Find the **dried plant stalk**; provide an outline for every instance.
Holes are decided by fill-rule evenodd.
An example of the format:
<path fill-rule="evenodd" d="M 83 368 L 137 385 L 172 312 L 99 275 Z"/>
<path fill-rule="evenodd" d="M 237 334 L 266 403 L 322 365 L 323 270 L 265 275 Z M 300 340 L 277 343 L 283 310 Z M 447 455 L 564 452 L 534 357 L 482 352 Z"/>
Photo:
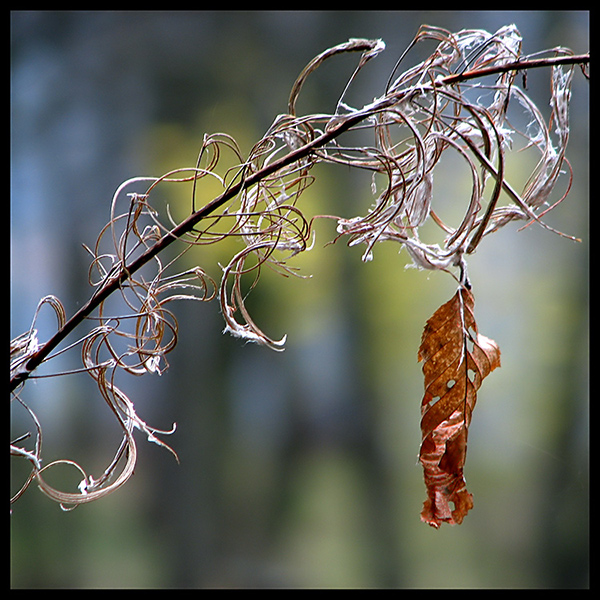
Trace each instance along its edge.
<path fill-rule="evenodd" d="M 26 450 L 20 438 L 11 445 L 11 453 L 29 461 L 33 472 L 18 495 L 34 480 L 46 494 L 62 504 L 73 506 L 99 498 L 123 485 L 134 470 L 136 451 L 133 429 L 140 429 L 150 440 L 166 446 L 158 436 L 173 432 L 154 430 L 137 416 L 133 402 L 114 384 L 117 370 L 136 376 L 161 373 L 168 368 L 167 355 L 176 345 L 178 336 L 177 320 L 167 306 L 173 300 L 190 299 L 204 302 L 218 297 L 227 333 L 281 351 L 286 338 L 276 340 L 265 334 L 246 309 L 244 280 L 256 285 L 262 268 L 267 265 L 287 275 L 297 274 L 287 261 L 311 247 L 311 221 L 299 208 L 301 194 L 313 182 L 312 167 L 319 163 L 341 164 L 368 171 L 373 177 L 374 201 L 367 213 L 352 218 L 338 217 L 338 237 L 346 237 L 350 245 L 366 244 L 363 260 L 372 260 L 377 242 L 395 241 L 405 248 L 417 268 L 448 272 L 465 288 L 470 289 L 465 256 L 475 251 L 484 237 L 516 219 L 543 224 L 540 217 L 553 207 L 547 204 L 563 167 L 569 131 L 568 106 L 574 66 L 586 67 L 590 55 L 576 56 L 568 49 L 556 48 L 545 58 L 521 56 L 521 36 L 513 24 L 491 34 L 482 30 L 465 30 L 455 33 L 424 25 L 406 50 L 423 41 L 433 40 L 438 46 L 426 60 L 395 76 L 406 53 L 396 66 L 382 95 L 357 110 L 344 103 L 345 89 L 333 114 L 296 115 L 297 98 L 312 73 L 325 61 L 345 52 L 360 52 L 359 62 L 347 85 L 366 64 L 386 48 L 381 40 L 353 39 L 324 51 L 309 63 L 291 88 L 287 114 L 279 115 L 246 157 L 233 138 L 224 134 L 206 135 L 194 167 L 178 169 L 157 178 L 137 177 L 122 183 L 112 199 L 109 220 L 91 253 L 90 284 L 96 289 L 88 301 L 69 320 L 59 299 L 49 296 L 41 301 L 29 331 L 11 342 L 11 391 L 16 404 L 24 406 L 24 386 L 40 366 L 58 354 L 80 346 L 82 369 L 94 379 L 123 432 L 123 441 L 103 476 L 96 480 L 74 463 L 84 476 L 78 493 L 61 492 L 45 483 L 42 473 L 56 462 L 42 468 L 41 429 L 34 414 L 36 449 Z M 472 180 L 471 193 L 460 223 L 445 223 L 435 210 L 434 173 L 443 155 L 453 151 L 467 164 Z M 240 240 L 241 248 L 222 269 L 221 282 L 215 282 L 201 266 L 177 273 L 178 258 L 192 247 L 215 243 L 232 237 Z M 522 191 L 516 191 L 505 176 L 505 156 L 517 135 L 540 152 L 539 162 Z M 551 68 L 552 113 L 548 123 L 515 80 L 518 71 L 541 67 Z M 167 185 L 191 185 L 191 214 L 179 223 L 163 217 L 152 203 L 157 187 Z M 57 332 L 41 344 L 34 329 L 37 313 L 44 305 L 51 305 L 58 318 Z M 525 132 L 514 130 L 506 116 L 508 105 L 516 102 L 532 121 Z M 344 145 L 344 134 L 358 128 L 373 132 L 372 145 Z M 421 240 L 418 230 L 430 219 L 439 226 L 443 240 L 435 245 Z M 85 321 L 93 321 L 92 330 L 56 353 L 57 347 Z M 127 312 L 114 317 L 106 307 L 107 299 L 119 295 Z M 205 203 L 203 185 L 217 182 L 222 192 Z M 161 259 L 166 248 L 178 244 L 178 255 L 164 265 Z M 224 153 L 234 157 L 235 167 L 222 168 Z M 147 185 L 145 193 L 126 193 L 132 185 Z M 490 198 L 485 198 L 488 179 L 494 181 Z M 384 183 L 378 191 L 374 176 L 382 176 Z M 494 76 L 494 82 L 484 85 L 480 78 Z M 477 100 L 470 99 L 474 88 L 480 93 Z"/>

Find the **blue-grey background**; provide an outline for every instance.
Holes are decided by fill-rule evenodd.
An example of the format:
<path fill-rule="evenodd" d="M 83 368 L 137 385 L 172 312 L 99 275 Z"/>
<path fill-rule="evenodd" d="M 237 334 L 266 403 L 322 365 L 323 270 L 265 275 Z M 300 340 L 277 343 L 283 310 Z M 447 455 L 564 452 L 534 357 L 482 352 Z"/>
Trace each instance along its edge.
<path fill-rule="evenodd" d="M 546 219 L 550 225 L 584 240 L 580 245 L 533 226 L 518 234 L 512 225 L 486 239 L 469 262 L 480 331 L 500 343 L 503 364 L 483 384 L 470 432 L 466 477 L 476 505 L 461 526 L 433 530 L 418 520 L 425 493 L 418 457 L 422 374 L 416 356 L 424 322 L 454 293 L 454 282 L 444 275 L 405 270 L 406 254 L 381 244 L 372 263 L 360 263 L 361 248 L 324 244 L 336 235 L 332 221 L 319 226 L 315 250 L 297 260 L 309 280 L 265 277 L 249 301 L 258 322 L 273 338 L 288 333 L 287 351 L 280 354 L 224 336 L 218 304 L 181 303 L 174 309 L 180 325 L 179 346 L 169 355 L 170 369 L 160 377 L 136 378 L 127 389 L 142 419 L 164 430 L 177 422 L 177 432 L 166 439 L 182 460 L 139 437 L 139 460 L 134 478 L 114 495 L 66 514 L 33 487 L 13 508 L 11 519 L 11 585 L 16 588 L 161 587 L 575 588 L 588 586 L 589 479 L 588 474 L 588 221 L 589 111 L 588 82 L 576 71 L 573 85 L 571 139 L 568 154 L 575 175 L 570 197 Z M 383 38 L 388 48 L 362 72 L 350 99 L 360 106 L 380 94 L 398 57 L 423 23 L 450 29 L 483 28 L 493 31 L 514 21 L 523 35 L 525 54 L 564 44 L 580 54 L 589 50 L 589 13 L 582 11 L 493 11 L 87 12 L 11 12 L 11 335 L 27 330 L 38 300 L 47 293 L 59 296 L 70 316 L 88 297 L 86 244 L 91 247 L 109 217 L 109 201 L 120 182 L 137 175 L 159 175 L 171 168 L 194 165 L 204 132 L 232 133 L 246 152 L 286 107 L 290 86 L 307 62 L 324 49 L 353 37 Z M 110 460 L 120 436 L 89 377 L 83 376 L 29 382 L 25 395 L 43 424 L 45 461 L 71 457 L 97 477 Z M 303 199 L 308 214 L 335 213 L 350 217 L 365 211 L 371 202 L 369 175 L 326 167 Z M 298 107 L 303 112 L 331 111 L 355 62 L 342 57 L 309 79 Z M 543 70 L 528 75 L 529 93 L 548 115 L 549 73 Z M 442 202 L 458 202 L 453 172 L 435 188 Z M 49 310 L 39 318 L 40 338 L 50 336 L 56 320 Z M 13 436 L 31 425 L 17 409 L 11 413 Z M 185 213 L 188 191 L 165 198 Z M 211 248 L 203 265 L 218 275 L 217 256 Z M 22 480 L 22 465 L 12 464 L 13 492 Z M 54 368 L 75 368 L 78 356 L 64 357 Z M 77 475 L 65 469 L 64 479 L 77 483 Z"/>

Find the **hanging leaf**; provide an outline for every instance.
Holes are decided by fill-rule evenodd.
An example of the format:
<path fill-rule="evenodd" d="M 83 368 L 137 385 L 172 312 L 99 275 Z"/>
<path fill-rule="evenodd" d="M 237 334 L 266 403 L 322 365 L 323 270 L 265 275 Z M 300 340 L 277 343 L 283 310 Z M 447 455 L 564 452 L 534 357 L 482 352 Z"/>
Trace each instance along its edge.
<path fill-rule="evenodd" d="M 421 414 L 422 441 L 420 455 L 428 497 L 424 504 L 421 520 L 437 528 L 444 522 L 451 524 L 460 524 L 467 513 L 473 506 L 472 495 L 467 491 L 463 472 L 466 456 L 468 430 L 478 391 L 484 378 L 494 369 L 500 366 L 500 349 L 494 341 L 478 333 L 473 311 L 474 301 L 471 292 L 461 287 L 450 301 L 441 306 L 426 323 L 417 359 L 423 362 L 425 393 L 422 401 Z"/>

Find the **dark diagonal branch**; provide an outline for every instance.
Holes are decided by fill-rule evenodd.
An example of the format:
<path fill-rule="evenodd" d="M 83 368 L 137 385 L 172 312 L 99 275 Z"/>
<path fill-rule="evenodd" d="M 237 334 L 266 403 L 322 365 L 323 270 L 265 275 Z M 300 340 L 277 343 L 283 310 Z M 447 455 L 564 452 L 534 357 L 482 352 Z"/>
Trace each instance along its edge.
<path fill-rule="evenodd" d="M 191 215 L 170 231 L 164 235 L 151 247 L 129 264 L 121 267 L 119 272 L 105 282 L 99 290 L 27 361 L 25 368 L 11 378 L 10 390 L 14 391 L 49 355 L 64 339 L 131 276 L 183 235 L 190 232 L 204 219 L 246 189 L 281 169 L 305 158 L 315 151 L 374 114 L 396 105 L 413 90 L 398 90 L 372 104 L 368 109 L 346 117 L 337 119 L 335 126 L 312 140 L 233 185 L 219 196 Z M 436 87 L 451 85 L 486 76 L 559 65 L 588 65 L 590 58 L 589 54 L 517 60 L 507 64 L 481 68 L 446 76 L 434 83 Z"/>
<path fill-rule="evenodd" d="M 277 171 L 308 156 L 316 149 L 326 144 L 364 119 L 367 115 L 358 115 L 347 119 L 337 125 L 335 129 L 324 133 L 317 138 L 268 165 L 232 186 L 219 196 L 188 217 L 177 226 L 163 236 L 151 247 L 129 264 L 121 268 L 117 274 L 106 281 L 98 291 L 28 360 L 24 369 L 11 378 L 10 390 L 14 391 L 16 387 L 25 381 L 29 376 L 70 333 L 90 315 L 93 311 L 122 285 L 126 280 L 177 240 L 194 229 L 200 222 L 234 198 L 243 191 Z"/>
<path fill-rule="evenodd" d="M 451 85 L 465 81 L 503 73 L 525 71 L 530 69 L 556 66 L 563 65 L 589 65 L 590 59 L 590 53 L 586 54 L 561 56 L 535 59 L 527 59 L 519 60 L 502 65 L 495 65 L 491 67 L 480 68 L 451 75 L 443 78 L 443 82 L 447 85 Z"/>

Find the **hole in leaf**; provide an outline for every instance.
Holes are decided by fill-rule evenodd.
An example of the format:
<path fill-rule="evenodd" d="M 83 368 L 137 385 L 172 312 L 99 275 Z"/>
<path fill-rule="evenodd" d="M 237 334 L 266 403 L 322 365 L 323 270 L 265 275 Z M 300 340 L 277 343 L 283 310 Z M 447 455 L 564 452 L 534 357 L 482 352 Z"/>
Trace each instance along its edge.
<path fill-rule="evenodd" d="M 450 389 L 455 385 L 456 381 L 452 379 L 449 379 L 446 385 L 448 389 Z"/>
<path fill-rule="evenodd" d="M 440 400 L 440 396 L 435 396 L 428 402 L 428 406 L 430 407 L 434 405 L 434 404 Z"/>

